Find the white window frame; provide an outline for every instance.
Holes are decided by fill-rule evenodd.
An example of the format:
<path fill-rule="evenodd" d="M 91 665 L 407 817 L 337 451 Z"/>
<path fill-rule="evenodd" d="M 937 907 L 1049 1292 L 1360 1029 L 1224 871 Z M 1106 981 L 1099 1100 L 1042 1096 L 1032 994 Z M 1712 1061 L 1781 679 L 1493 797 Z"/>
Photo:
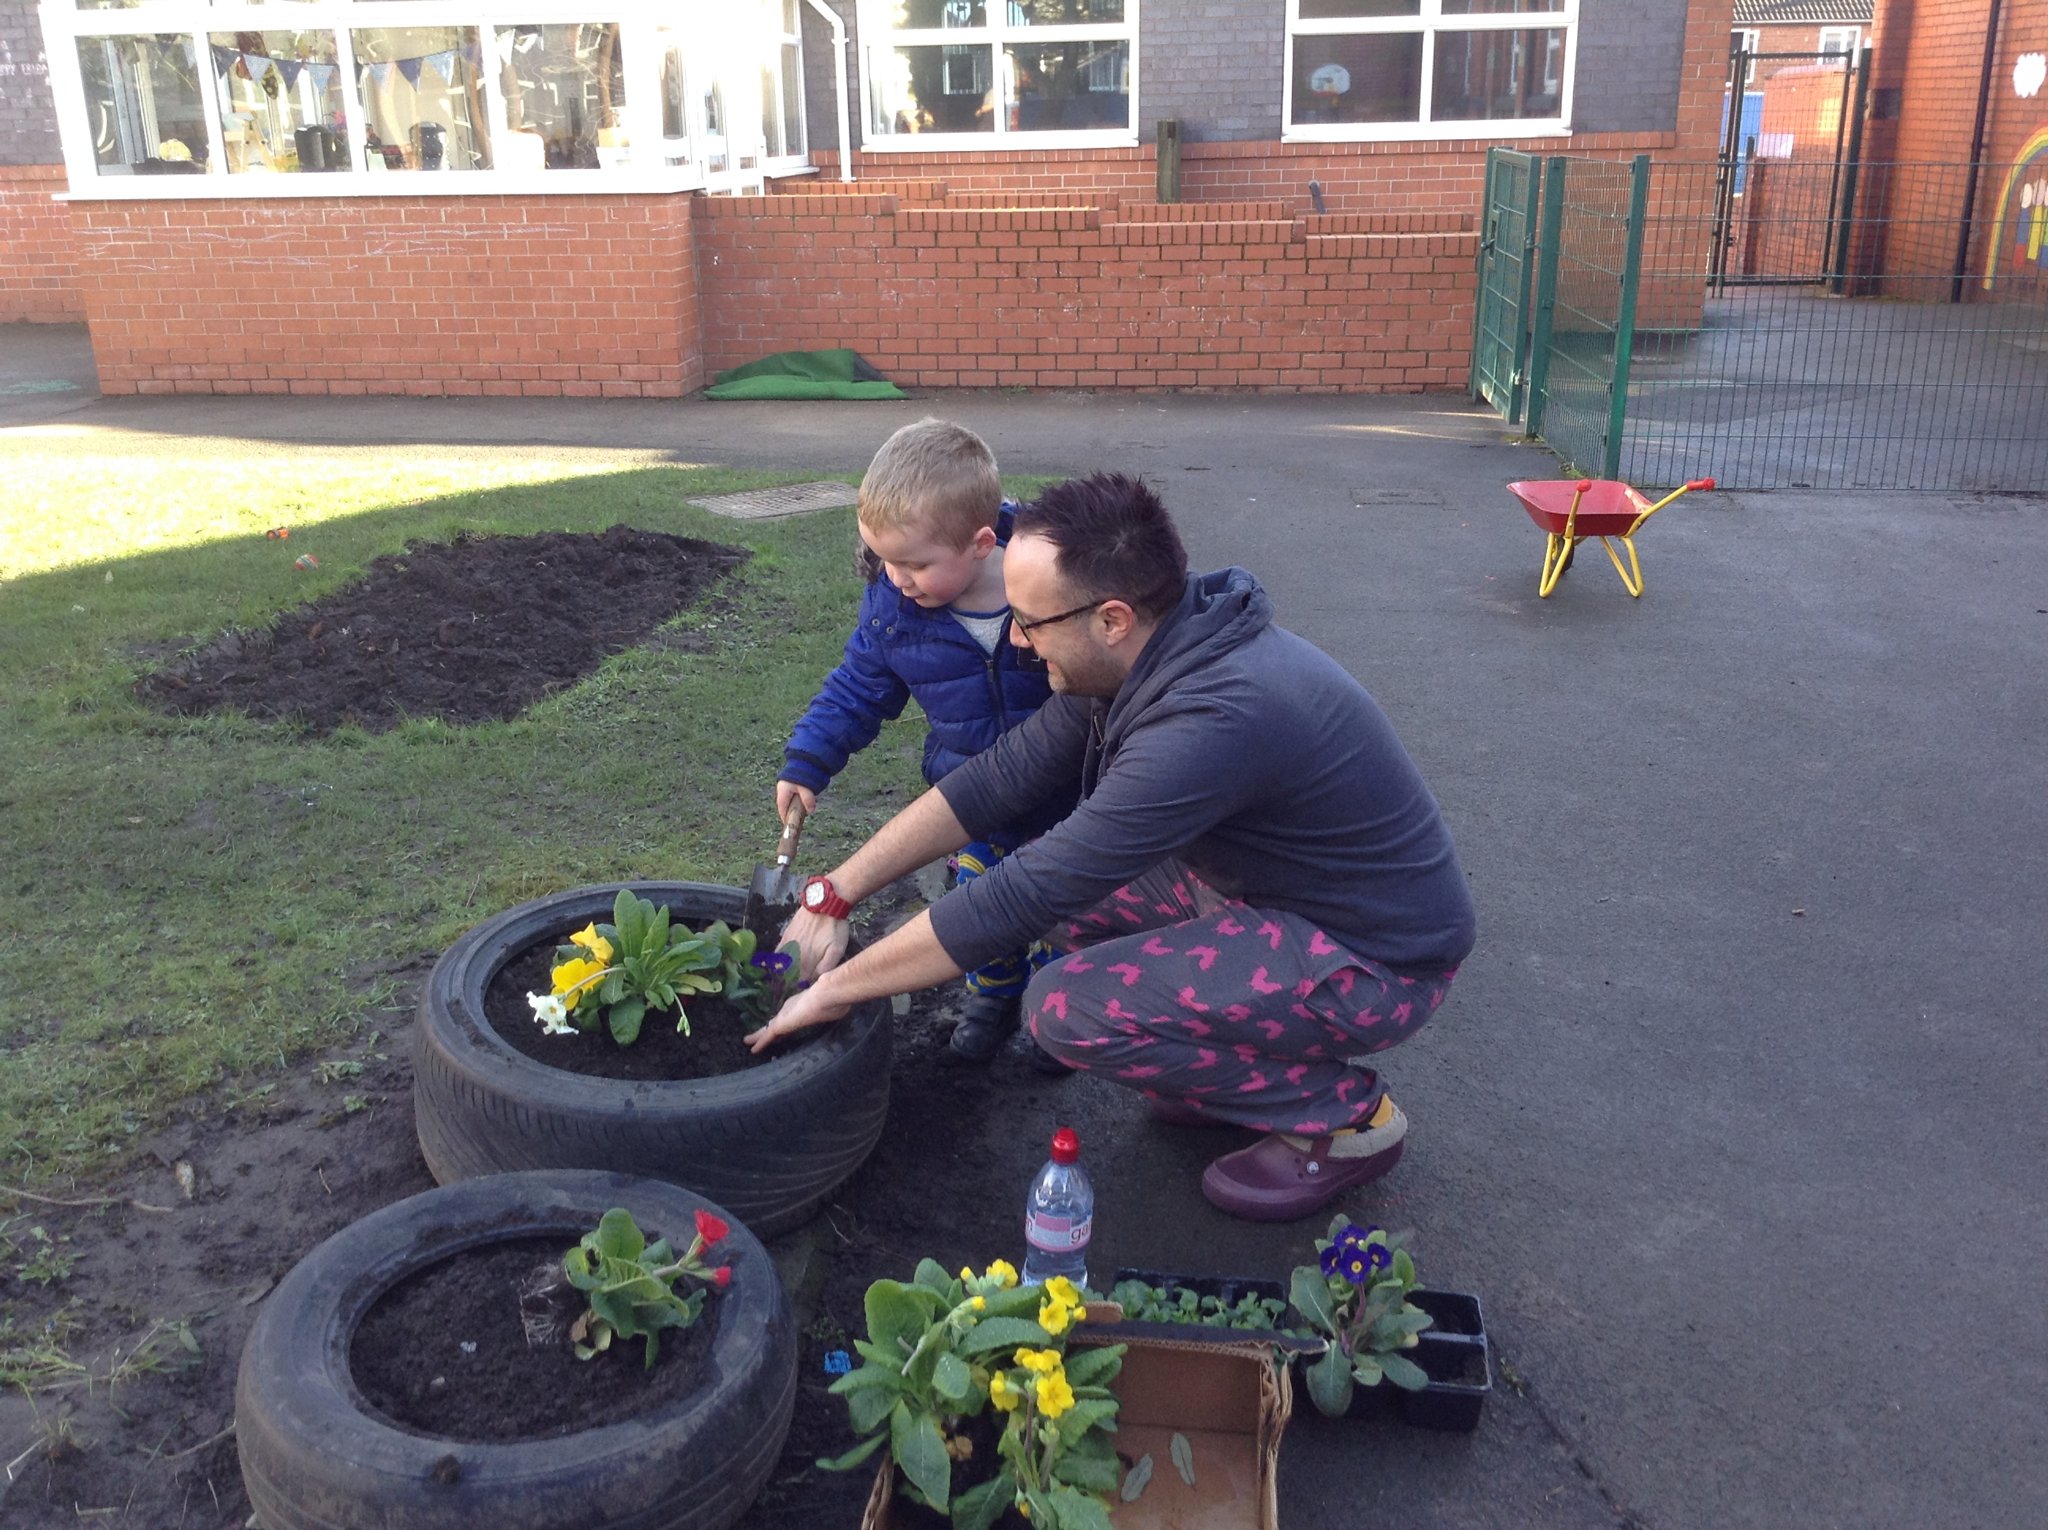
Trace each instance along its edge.
<path fill-rule="evenodd" d="M 1731 35 L 1740 39 L 1740 48 L 1747 56 L 1743 83 L 1746 88 L 1755 82 L 1757 69 L 1757 55 L 1761 48 L 1761 31 L 1757 28 L 1733 28 Z"/>
<path fill-rule="evenodd" d="M 1860 25 L 1822 26 L 1818 32 L 1816 52 L 1828 56 L 1839 56 L 1853 60 L 1859 51 L 1862 40 L 1862 29 Z"/>
<path fill-rule="evenodd" d="M 983 152 L 1129 147 L 1139 144 L 1140 104 L 1140 0 L 1124 0 L 1124 20 L 1119 23 L 1014 26 L 1007 23 L 1007 0 L 985 0 L 984 16 L 1004 18 L 977 27 L 899 28 L 894 25 L 896 0 L 859 0 L 858 16 L 861 74 L 858 109 L 863 153 Z M 901 134 L 875 131 L 870 83 L 887 66 L 879 62 L 899 47 L 928 46 L 984 47 L 1003 94 L 1004 107 L 1014 105 L 1012 72 L 1004 67 L 1006 42 L 1099 42 L 1127 43 L 1129 120 L 1123 129 L 1010 130 L 1006 111 L 997 113 L 990 132 Z"/>
<path fill-rule="evenodd" d="M 705 171 L 708 142 L 701 101 L 715 71 L 729 107 L 738 93 L 758 134 L 761 68 L 766 59 L 780 79 L 781 55 L 749 52 L 769 36 L 783 42 L 781 0 L 741 7 L 714 6 L 679 19 L 674 5 L 654 0 L 295 0 L 269 4 L 209 3 L 204 0 L 143 0 L 126 8 L 80 10 L 73 0 L 42 0 L 39 9 L 71 200 L 291 199 L 308 197 L 581 194 L 733 188 Z M 350 32 L 376 28 L 461 27 L 475 31 L 486 62 L 481 82 L 494 143 L 501 142 L 506 108 L 492 60 L 494 29 L 514 25 L 619 22 L 627 85 L 623 121 L 635 151 L 629 164 L 587 169 L 370 172 L 364 168 L 367 121 Z M 333 33 L 353 169 L 345 172 L 293 174 L 228 174 L 219 118 L 203 88 L 210 169 L 201 176 L 101 175 L 92 147 L 77 43 L 97 36 L 174 35 L 196 39 L 203 79 L 212 80 L 209 34 L 282 30 Z M 687 162 L 666 164 L 679 141 L 663 137 L 660 92 L 663 43 L 657 29 L 684 40 Z M 808 151 L 762 162 L 757 154 L 749 175 L 810 173 Z M 773 7 L 773 33 L 758 23 L 769 16 Z"/>
<path fill-rule="evenodd" d="M 1444 14 L 1441 0 L 1419 0 L 1419 14 L 1383 17 L 1301 18 L 1299 0 L 1287 0 L 1283 71 L 1282 142 L 1404 141 L 1473 138 L 1496 143 L 1506 138 L 1569 137 L 1579 24 L 1579 0 L 1566 0 L 1560 9 L 1539 12 Z M 1540 118 L 1431 120 L 1436 38 L 1448 32 L 1564 30 L 1558 114 Z M 1422 34 L 1419 122 L 1399 122 L 1294 124 L 1292 113 L 1296 39 L 1305 36 L 1410 35 Z"/>

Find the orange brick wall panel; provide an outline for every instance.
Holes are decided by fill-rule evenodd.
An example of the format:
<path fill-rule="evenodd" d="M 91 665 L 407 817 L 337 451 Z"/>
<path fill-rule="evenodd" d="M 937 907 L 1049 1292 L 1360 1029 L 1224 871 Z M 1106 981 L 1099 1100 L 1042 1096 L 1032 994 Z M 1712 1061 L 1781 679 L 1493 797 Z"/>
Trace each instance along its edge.
<path fill-rule="evenodd" d="M 702 385 L 689 204 L 676 197 L 624 196 L 518 199 L 381 198 L 259 202 L 72 203 L 80 261 L 93 273 L 84 297 L 104 392 L 369 392 L 420 395 L 473 392 L 537 395 L 679 396 Z M 214 364 L 201 368 L 173 359 L 196 351 Z"/>
<path fill-rule="evenodd" d="M 704 220 L 699 251 L 706 365 L 718 370 L 782 349 L 848 345 L 905 385 L 1382 391 L 1451 387 L 1461 380 L 1470 342 L 1475 235 L 1363 237 L 1386 257 L 1377 263 L 1347 253 L 1312 261 L 1293 221 L 1217 218 L 1138 225 L 1090 217 L 1059 228 L 1035 228 L 1032 210 L 910 208 L 876 221 L 872 236 L 826 268 L 779 260 L 774 244 L 807 248 L 820 232 L 814 219 L 750 221 L 727 212 Z M 1359 278 L 1351 289 L 1333 294 L 1332 272 Z M 973 243 L 923 243 L 953 236 Z"/>
<path fill-rule="evenodd" d="M 0 262 L 0 322 L 76 323 L 86 316 L 78 278 L 76 248 L 69 205 L 51 199 L 67 187 L 62 166 L 0 166 L 0 248 L 6 255 Z"/>

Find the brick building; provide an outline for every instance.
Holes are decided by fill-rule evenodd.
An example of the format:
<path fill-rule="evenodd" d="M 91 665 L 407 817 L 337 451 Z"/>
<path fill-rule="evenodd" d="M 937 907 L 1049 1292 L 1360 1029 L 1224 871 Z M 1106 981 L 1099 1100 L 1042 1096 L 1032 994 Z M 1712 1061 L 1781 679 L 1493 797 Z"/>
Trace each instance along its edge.
<path fill-rule="evenodd" d="M 1523 0 L 1512 10 L 1421 0 L 1403 17 L 1345 0 L 750 0 L 606 4 L 592 21 L 496 0 L 308 0 L 291 8 L 167 0 L 103 7 L 41 0 L 48 73 L 1 80 L 40 109 L 0 119 L 0 232 L 17 256 L 0 276 L 0 318 L 85 316 L 107 392 L 682 395 L 721 368 L 777 350 L 849 344 L 906 384 L 1416 390 L 1461 384 L 1469 351 L 1478 196 L 1489 144 L 1609 156 L 1711 157 L 1719 116 L 1732 0 Z M 1180 202 L 1158 201 L 1159 122 L 1178 125 Z"/>
<path fill-rule="evenodd" d="M 1854 56 L 1869 38 L 1875 0 L 1735 0 L 1731 48 L 1752 56 L 1745 69 L 1745 87 L 1758 88 L 1781 69 L 1805 62 L 1798 55 Z M 1772 55 L 1794 55 L 1789 59 Z"/>

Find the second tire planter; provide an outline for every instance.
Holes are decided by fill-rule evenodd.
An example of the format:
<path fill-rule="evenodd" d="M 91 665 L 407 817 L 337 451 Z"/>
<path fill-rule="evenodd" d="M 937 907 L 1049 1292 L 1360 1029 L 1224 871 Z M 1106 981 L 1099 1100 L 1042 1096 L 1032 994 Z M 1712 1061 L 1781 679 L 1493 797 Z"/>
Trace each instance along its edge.
<path fill-rule="evenodd" d="M 562 892 L 515 907 L 478 925 L 450 947 L 433 969 L 419 1005 L 415 1061 L 415 1126 L 429 1170 L 444 1184 L 482 1174 L 544 1168 L 604 1169 L 668 1180 L 708 1196 L 765 1236 L 805 1221 L 873 1150 L 886 1120 L 891 1049 L 888 1006 L 869 1003 L 786 1052 L 732 1074 L 691 1080 L 614 1080 L 549 1067 L 508 1044 L 485 1015 L 484 994 L 498 973 L 529 950 L 554 945 L 593 920 L 609 919 L 619 883 Z M 684 882 L 625 883 L 695 929 L 719 919 L 737 925 L 745 899 L 740 888 Z"/>
<path fill-rule="evenodd" d="M 755 1236 L 734 1221 L 717 1247 L 731 1274 L 691 1329 L 667 1337 L 661 1364 L 686 1366 L 680 1388 L 643 1369 L 637 1339 L 571 1379 L 613 1417 L 594 1426 L 557 1423 L 515 1438 L 460 1439 L 392 1418 L 371 1404 L 359 1337 L 419 1280 L 469 1272 L 468 1258 L 536 1244 L 559 1260 L 612 1207 L 624 1207 L 645 1231 L 687 1244 L 698 1211 L 720 1216 L 719 1208 L 672 1184 L 578 1171 L 490 1176 L 426 1192 L 372 1213 L 319 1245 L 270 1293 L 244 1346 L 236 1392 L 236 1434 L 243 1474 L 256 1514 L 268 1530 L 721 1530 L 744 1514 L 776 1465 L 792 1416 L 796 1383 L 795 1326 L 777 1273 Z M 453 1332 L 421 1335 L 395 1358 L 427 1385 L 443 1370 L 459 1386 L 487 1387 L 503 1374 L 479 1361 L 465 1377 L 460 1356 L 490 1336 L 480 1316 Z M 475 1283 L 476 1312 L 519 1300 L 514 1286 Z M 525 1304 L 511 1318 L 516 1348 Z M 558 1402 L 552 1391 L 540 1400 L 544 1414 Z"/>

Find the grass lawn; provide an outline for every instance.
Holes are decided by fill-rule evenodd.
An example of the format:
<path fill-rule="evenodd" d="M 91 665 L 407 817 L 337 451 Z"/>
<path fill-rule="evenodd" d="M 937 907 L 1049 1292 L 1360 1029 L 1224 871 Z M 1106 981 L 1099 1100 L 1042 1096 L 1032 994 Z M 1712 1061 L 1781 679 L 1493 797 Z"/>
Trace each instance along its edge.
<path fill-rule="evenodd" d="M 398 966 L 437 953 L 470 924 L 515 902 L 579 883 L 657 876 L 743 884 L 774 843 L 772 788 L 787 731 L 840 651 L 857 602 L 851 509 L 768 523 L 731 522 L 690 507 L 685 499 L 803 477 L 633 464 L 568 450 L 307 449 L 53 436 L 11 442 L 0 522 L 0 814 L 8 854 L 0 878 L 0 1167 L 14 1183 L 50 1183 L 99 1171 L 195 1095 L 228 1104 L 358 1028 L 390 1028 Z M 236 717 L 172 718 L 134 699 L 133 680 L 165 658 L 333 590 L 408 541 L 476 532 L 596 531 L 620 523 L 749 547 L 755 556 L 709 604 L 676 618 L 698 640 L 630 649 L 510 723 L 457 727 L 421 720 L 380 735 L 348 730 L 320 739 Z M 913 709 L 839 779 L 805 837 L 805 863 L 828 866 L 917 790 L 922 726 Z"/>

